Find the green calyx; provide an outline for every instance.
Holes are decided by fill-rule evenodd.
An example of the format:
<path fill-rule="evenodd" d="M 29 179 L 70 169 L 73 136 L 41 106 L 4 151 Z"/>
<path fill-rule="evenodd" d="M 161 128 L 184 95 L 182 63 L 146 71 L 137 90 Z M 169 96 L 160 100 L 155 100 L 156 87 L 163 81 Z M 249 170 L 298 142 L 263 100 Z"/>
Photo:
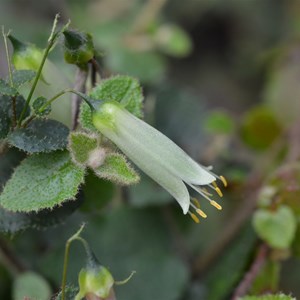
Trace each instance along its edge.
<path fill-rule="evenodd" d="M 84 295 L 91 294 L 104 299 L 108 297 L 114 284 L 114 280 L 110 272 L 104 267 L 99 265 L 93 267 L 89 266 L 80 270 L 79 277 L 79 288 L 80 288 L 79 292 L 76 296 L 75 300 L 81 299 L 86 296 Z"/>
<path fill-rule="evenodd" d="M 108 130 L 115 131 L 115 133 L 117 129 L 116 124 L 116 119 L 117 119 L 116 115 L 119 110 L 120 110 L 120 106 L 117 102 L 113 101 L 108 101 L 110 102 L 106 102 L 99 106 L 99 108 L 93 113 L 92 118 L 93 125 L 101 132 Z"/>
<path fill-rule="evenodd" d="M 92 38 L 91 34 L 79 32 L 74 30 L 66 30 L 63 32 L 64 36 L 64 43 L 65 49 L 64 56 L 67 63 L 74 64 L 81 66 L 84 65 L 90 61 L 94 56 L 94 47 Z"/>

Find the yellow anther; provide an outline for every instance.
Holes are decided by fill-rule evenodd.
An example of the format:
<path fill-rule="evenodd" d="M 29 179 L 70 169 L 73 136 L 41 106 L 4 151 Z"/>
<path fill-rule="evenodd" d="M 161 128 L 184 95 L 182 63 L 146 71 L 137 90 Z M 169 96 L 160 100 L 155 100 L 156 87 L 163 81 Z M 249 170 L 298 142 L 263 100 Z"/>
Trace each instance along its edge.
<path fill-rule="evenodd" d="M 221 175 L 220 178 L 225 188 L 226 186 L 227 188 L 227 184 L 228 185 L 226 180 L 224 176 Z"/>
<path fill-rule="evenodd" d="M 218 187 L 216 181 L 213 181 L 212 184 L 216 189 Z"/>
<path fill-rule="evenodd" d="M 194 203 L 197 208 L 200 208 L 200 204 L 198 200 L 195 198 L 191 198 L 192 202 Z"/>
<path fill-rule="evenodd" d="M 207 216 L 201 209 L 197 209 L 196 212 L 203 218 L 207 218 Z"/>
<path fill-rule="evenodd" d="M 220 197 L 224 196 L 223 195 L 221 189 L 219 187 L 215 187 L 215 191 L 217 192 Z"/>
<path fill-rule="evenodd" d="M 195 223 L 200 223 L 200 221 L 198 217 L 193 213 L 190 213 L 191 218 L 193 219 Z"/>
<path fill-rule="evenodd" d="M 218 210 L 222 210 L 221 204 L 220 206 L 217 202 L 216 202 L 212 200 L 211 202 L 210 200 L 210 204 L 217 208 Z"/>

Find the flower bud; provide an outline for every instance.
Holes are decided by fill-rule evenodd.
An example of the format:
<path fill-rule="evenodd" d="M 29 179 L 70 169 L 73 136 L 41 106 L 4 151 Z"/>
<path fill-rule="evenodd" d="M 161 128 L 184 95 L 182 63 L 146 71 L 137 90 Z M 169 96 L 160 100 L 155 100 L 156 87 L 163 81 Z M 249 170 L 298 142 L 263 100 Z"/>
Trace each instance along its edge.
<path fill-rule="evenodd" d="M 99 263 L 97 259 L 89 248 L 86 248 L 87 252 L 87 259 L 88 259 L 86 267 L 82 269 L 79 274 L 79 291 L 74 300 L 79 300 L 83 298 L 97 300 L 114 300 L 114 294 L 113 290 L 114 280 L 110 272 L 103 266 Z"/>
<path fill-rule="evenodd" d="M 65 48 L 64 57 L 67 63 L 74 64 L 81 66 L 84 65 L 94 57 L 94 47 L 92 37 L 89 33 L 83 33 L 72 30 L 66 30 L 63 32 L 64 36 L 64 44 Z"/>
<path fill-rule="evenodd" d="M 33 70 L 37 71 L 40 65 L 41 61 L 43 57 L 43 51 L 32 44 L 26 44 L 20 41 L 13 36 L 11 35 L 7 35 L 10 40 L 12 44 L 14 52 L 13 51 L 12 59 L 14 66 L 17 70 L 24 70 L 26 69 Z"/>

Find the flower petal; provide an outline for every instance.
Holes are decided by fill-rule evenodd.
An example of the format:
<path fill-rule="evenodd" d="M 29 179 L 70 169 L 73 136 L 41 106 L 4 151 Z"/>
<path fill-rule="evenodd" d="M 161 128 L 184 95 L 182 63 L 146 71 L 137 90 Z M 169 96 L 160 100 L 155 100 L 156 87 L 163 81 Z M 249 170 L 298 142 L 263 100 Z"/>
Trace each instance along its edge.
<path fill-rule="evenodd" d="M 94 124 L 100 132 L 115 143 L 125 155 L 129 157 L 138 167 L 170 193 L 177 201 L 183 209 L 184 215 L 189 211 L 190 199 L 188 191 L 185 185 L 181 179 L 172 173 L 169 170 L 162 161 L 161 156 L 157 153 L 155 148 L 149 146 L 136 132 L 129 129 L 128 130 L 126 124 L 120 124 L 118 118 L 125 112 L 126 114 L 125 119 L 130 120 L 131 115 L 122 109 L 118 110 L 115 120 L 116 124 L 112 124 L 111 119 L 104 116 L 103 123 L 101 118 L 94 117 Z M 134 121 L 139 120 L 134 118 Z M 123 118 L 120 119 L 124 122 Z M 139 126 L 140 122 L 136 125 Z"/>
<path fill-rule="evenodd" d="M 151 126 L 131 114 L 115 102 L 109 102 L 104 104 L 102 109 L 107 112 L 108 111 L 114 115 L 114 128 L 119 137 L 128 139 L 132 136 L 137 138 L 139 143 L 138 147 L 142 147 L 151 151 L 151 156 L 157 156 L 158 161 L 163 165 L 175 176 L 190 184 L 201 185 L 205 185 L 217 180 L 211 173 L 207 171 L 186 154 L 183 150 L 167 137 Z"/>

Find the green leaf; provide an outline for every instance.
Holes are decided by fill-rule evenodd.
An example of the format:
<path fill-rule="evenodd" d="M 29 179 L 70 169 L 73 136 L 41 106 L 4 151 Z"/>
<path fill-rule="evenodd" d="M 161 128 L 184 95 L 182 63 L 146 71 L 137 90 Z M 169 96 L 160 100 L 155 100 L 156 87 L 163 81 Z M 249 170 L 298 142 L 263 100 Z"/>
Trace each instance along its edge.
<path fill-rule="evenodd" d="M 15 96 L 19 93 L 18 92 L 15 88 L 10 86 L 7 82 L 1 79 L 0 80 L 0 94 L 10 96 Z"/>
<path fill-rule="evenodd" d="M 33 109 L 35 114 L 39 116 L 44 116 L 48 115 L 51 111 L 51 105 L 49 105 L 41 111 L 39 110 L 46 104 L 47 100 L 46 98 L 41 96 L 37 98 L 33 101 L 32 106 Z"/>
<path fill-rule="evenodd" d="M 51 211 L 47 209 L 38 212 L 28 213 L 18 213 L 10 212 L 0 207 L 0 231 L 6 233 L 12 234 L 16 232 L 30 228 L 42 229 L 51 226 L 63 223 L 69 215 L 70 216 L 82 203 L 83 198 L 79 196 L 83 193 L 79 193 L 77 197 L 76 201 L 69 201 L 65 202 L 58 207 L 54 207 Z M 0 192 L 2 192 L 2 189 L 5 183 L 10 177 L 17 166 L 20 162 L 25 156 L 24 152 L 19 151 L 15 148 L 9 148 L 5 155 L 0 155 Z"/>
<path fill-rule="evenodd" d="M 32 299 L 33 300 L 37 299 L 40 300 L 46 300 L 50 299 L 51 295 L 51 289 L 49 285 L 45 279 L 38 274 L 30 271 L 17 276 L 14 282 L 13 287 L 13 299 L 16 300 Z"/>
<path fill-rule="evenodd" d="M 9 132 L 11 125 L 12 127 L 13 111 L 13 101 L 11 97 L 4 95 L 0 95 L 0 139 L 6 137 Z M 22 96 L 18 95 L 15 100 L 16 106 L 16 119 L 18 119 L 25 105 L 25 100 Z M 28 108 L 25 114 L 25 117 L 28 117 L 30 114 L 30 108 Z"/>
<path fill-rule="evenodd" d="M 168 25 L 163 25 L 159 27 L 154 36 L 154 40 L 160 50 L 169 55 L 176 57 L 182 57 L 186 56 L 191 52 L 192 48 L 192 42 L 190 38 L 186 32 L 181 28 L 173 24 L 166 24 Z"/>
<path fill-rule="evenodd" d="M 233 132 L 235 125 L 232 118 L 226 112 L 222 111 L 215 111 L 211 113 L 210 113 L 208 117 L 206 118 L 205 123 L 204 125 L 207 131 L 216 134 L 229 134 L 233 133 Z"/>
<path fill-rule="evenodd" d="M 294 238 L 296 231 L 297 221 L 292 211 L 288 206 L 282 205 L 276 211 L 272 211 L 265 209 L 260 209 L 256 211 L 253 217 L 253 225 L 256 231 L 260 238 L 267 242 L 271 247 L 282 249 L 288 248 L 291 244 Z"/>
<path fill-rule="evenodd" d="M 281 293 L 282 294 L 270 295 L 272 294 L 260 296 L 247 296 L 239 298 L 239 300 L 296 300 L 296 298 L 289 296 L 285 295 Z"/>
<path fill-rule="evenodd" d="M 140 180 L 139 176 L 126 160 L 124 156 L 118 153 L 108 153 L 102 165 L 94 170 L 95 173 L 98 177 L 112 181 L 118 184 L 124 185 L 128 185 L 136 183 Z"/>
<path fill-rule="evenodd" d="M 97 137 L 83 132 L 72 132 L 69 137 L 69 142 L 68 147 L 72 158 L 75 163 L 81 165 L 81 166 L 85 166 L 89 158 L 89 156 L 90 152 L 97 148 Z"/>
<path fill-rule="evenodd" d="M 78 191 L 78 187 L 84 181 L 84 171 L 73 163 L 69 154 L 66 150 L 47 154 L 39 154 L 33 155 L 25 159 L 16 169 L 12 177 L 5 185 L 3 192 L 0 196 L 0 205 L 7 210 L 15 212 L 27 212 L 38 211 L 47 208 L 52 208 L 59 205 L 65 201 L 74 199 Z"/>
<path fill-rule="evenodd" d="M 105 80 L 98 86 L 93 89 L 90 94 L 90 97 L 96 100 L 101 99 L 105 101 L 109 101 L 113 100 L 120 103 L 125 108 L 130 112 L 138 117 L 142 117 L 143 115 L 142 108 L 143 96 L 141 87 L 137 79 L 127 76 L 116 76 Z"/>
<path fill-rule="evenodd" d="M 8 135 L 8 142 L 12 145 L 20 149 L 29 153 L 45 152 L 49 152 L 66 148 L 67 144 L 67 138 L 69 133 L 69 129 L 63 124 L 59 122 L 54 120 L 40 119 L 35 119 L 25 128 L 21 128 L 17 129 Z"/>
<path fill-rule="evenodd" d="M 36 72 L 32 70 L 14 70 L 12 74 L 13 84 L 15 88 L 17 88 L 26 83 L 31 81 L 35 78 L 36 74 Z"/>
<path fill-rule="evenodd" d="M 116 76 L 105 80 L 99 85 L 92 90 L 89 96 L 97 102 L 104 101 L 109 101 L 113 100 L 118 102 L 130 112 L 139 118 L 143 116 L 142 108 L 143 96 L 141 87 L 138 81 L 134 78 L 127 76 Z M 83 127 L 88 130 L 96 131 L 96 130 L 92 123 L 91 113 L 90 109 L 86 103 L 82 103 L 81 108 L 80 117 L 80 121 Z"/>

